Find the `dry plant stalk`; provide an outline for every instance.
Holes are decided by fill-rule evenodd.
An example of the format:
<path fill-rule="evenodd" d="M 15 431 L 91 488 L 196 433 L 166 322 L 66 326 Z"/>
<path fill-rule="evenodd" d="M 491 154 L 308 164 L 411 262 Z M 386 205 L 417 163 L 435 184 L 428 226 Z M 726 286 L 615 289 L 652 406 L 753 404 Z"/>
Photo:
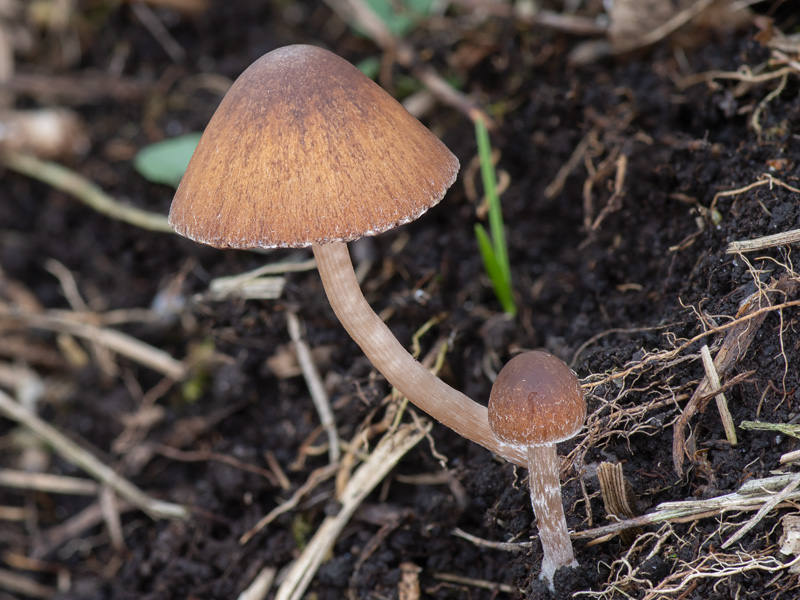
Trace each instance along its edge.
<path fill-rule="evenodd" d="M 167 222 L 166 216 L 143 210 L 133 206 L 124 204 L 106 194 L 96 184 L 73 171 L 53 162 L 43 161 L 33 156 L 9 152 L 0 157 L 0 162 L 7 168 L 45 183 L 81 201 L 99 213 L 144 229 L 160 232 L 173 233 L 172 229 Z"/>
<path fill-rule="evenodd" d="M 800 229 L 793 230 L 771 235 L 761 237 L 750 240 L 737 241 L 731 242 L 725 252 L 729 254 L 743 253 L 763 250 L 779 246 L 791 245 L 800 243 Z"/>
<path fill-rule="evenodd" d="M 93 455 L 68 438 L 0 390 L 0 413 L 28 429 L 67 460 L 78 466 L 100 482 L 110 487 L 118 494 L 154 518 L 186 519 L 189 515 L 189 509 L 184 506 L 152 498 L 130 482 L 119 475 Z"/>
<path fill-rule="evenodd" d="M 716 369 L 708 346 L 704 344 L 701 348 L 701 357 L 708 381 L 712 392 L 716 392 L 715 399 L 728 442 L 733 446 L 737 445 L 738 441 L 732 417 L 728 408 L 726 396 L 721 391 L 721 384 L 719 375 Z"/>
<path fill-rule="evenodd" d="M 474 121 L 480 117 L 490 131 L 496 129 L 496 124 L 476 101 L 453 87 L 431 67 L 421 61 L 413 47 L 404 40 L 397 38 L 389 29 L 385 23 L 364 0 L 325 0 L 331 9 L 347 23 L 359 26 L 373 42 L 399 64 L 409 69 L 416 78 L 420 80 L 432 94 L 445 104 L 454 108 Z"/>
<path fill-rule="evenodd" d="M 335 420 L 328 396 L 318 370 L 314 362 L 310 348 L 302 336 L 300 318 L 290 309 L 286 314 L 288 331 L 295 348 L 296 356 L 320 420 L 320 422 L 328 437 L 328 451 L 330 464 L 336 463 L 340 460 L 341 454 L 340 444 Z"/>
<path fill-rule="evenodd" d="M 590 539 L 618 533 L 626 529 L 664 522 L 680 523 L 718 515 L 728 512 L 759 510 L 770 502 L 777 495 L 781 495 L 781 503 L 800 499 L 800 492 L 797 488 L 797 474 L 775 476 L 745 482 L 736 492 L 702 500 L 673 501 L 659 504 L 654 510 L 642 516 L 595 528 L 573 533 L 572 539 Z"/>
<path fill-rule="evenodd" d="M 269 592 L 273 584 L 277 571 L 276 567 L 263 567 L 263 568 L 243 592 L 238 596 L 237 600 L 263 600 Z"/>
<path fill-rule="evenodd" d="M 740 97 L 756 85 L 776 79 L 780 79 L 786 75 L 795 71 L 794 67 L 788 66 L 772 71 L 761 72 L 759 69 L 755 74 L 749 66 L 744 65 L 735 71 L 728 71 L 714 70 L 693 74 L 682 79 L 677 86 L 678 91 L 682 91 L 701 83 L 711 83 L 717 79 L 739 81 L 740 85 L 733 91 L 734 97 Z M 769 63 L 764 63 L 765 67 Z"/>
<path fill-rule="evenodd" d="M 98 484 L 94 481 L 87 479 L 36 472 L 19 471 L 10 469 L 0 469 L 0 487 L 8 487 L 60 494 L 83 495 L 96 495 L 99 490 Z"/>
<path fill-rule="evenodd" d="M 776 556 L 778 548 L 772 547 L 756 552 L 742 550 L 728 554 L 709 549 L 707 553 L 689 562 L 679 561 L 676 571 L 665 577 L 655 586 L 641 571 L 642 565 L 655 557 L 687 544 L 672 529 L 668 524 L 657 532 L 645 534 L 637 539 L 635 544 L 622 556 L 610 565 L 611 575 L 600 591 L 579 591 L 574 596 L 610 600 L 629 596 L 624 592 L 634 587 L 643 591 L 645 600 L 663 600 L 667 598 L 686 599 L 690 591 L 702 580 L 717 580 L 721 583 L 738 575 L 759 571 L 766 573 L 793 573 L 800 563 L 800 556 L 784 563 Z M 772 577 L 768 587 L 775 583 L 777 577 Z M 718 594 L 723 593 L 714 586 Z"/>
<path fill-rule="evenodd" d="M 709 34 L 704 29 L 726 31 L 749 24 L 752 19 L 746 3 L 729 0 L 673 0 L 669 2 L 658 0 L 615 0 L 607 9 L 610 23 L 607 29 L 607 39 L 582 42 L 570 52 L 569 61 L 578 65 L 589 64 L 609 55 L 620 55 L 653 45 L 669 37 L 673 45 L 678 47 L 693 46 Z"/>
<path fill-rule="evenodd" d="M 41 558 L 46 556 L 63 545 L 77 538 L 89 530 L 104 522 L 104 515 L 99 500 L 67 520 L 44 531 L 41 538 L 33 548 L 29 555 L 35 558 Z M 135 506 L 127 502 L 123 501 L 116 503 L 115 509 L 117 514 L 121 515 L 136 510 Z"/>
<path fill-rule="evenodd" d="M 467 577 L 450 573 L 434 572 L 433 577 L 434 579 L 451 584 L 462 592 L 470 588 L 475 588 L 487 590 L 491 590 L 496 593 L 501 592 L 508 594 L 517 594 L 519 590 L 513 586 L 486 580 Z M 470 597 L 466 593 L 464 597 Z"/>
<path fill-rule="evenodd" d="M 298 262 L 291 261 L 273 262 L 248 272 L 236 275 L 217 277 L 210 281 L 208 291 L 198 295 L 195 299 L 217 301 L 232 297 L 237 297 L 243 299 L 276 299 L 282 295 L 286 280 L 282 275 L 286 273 L 307 271 L 316 269 L 316 261 L 312 258 L 307 260 Z"/>
<path fill-rule="evenodd" d="M 303 597 L 309 584 L 316 574 L 317 570 L 356 510 L 367 496 L 386 476 L 389 472 L 404 455 L 428 434 L 432 424 L 428 423 L 423 427 L 412 425 L 403 425 L 385 435 L 350 479 L 342 492 L 337 498 L 341 505 L 341 509 L 335 516 L 327 516 L 302 553 L 291 565 L 283 582 L 277 592 L 276 600 L 298 600 Z"/>
<path fill-rule="evenodd" d="M 257 524 L 240 537 L 239 544 L 245 544 L 260 531 L 271 523 L 279 516 L 294 509 L 306 495 L 316 488 L 319 484 L 336 475 L 340 467 L 338 464 L 329 464 L 312 471 L 306 482 L 298 488 L 290 498 L 276 507 L 266 515 L 259 520 Z"/>
<path fill-rule="evenodd" d="M 765 290 L 760 288 L 741 303 L 734 320 L 727 324 L 728 330 L 712 365 L 722 379 L 746 353 L 759 328 L 768 314 L 763 309 L 774 307 L 769 294 L 791 297 L 800 285 L 797 280 L 785 275 Z M 683 466 L 687 455 L 686 438 L 686 427 L 693 416 L 704 407 L 709 400 L 717 395 L 709 382 L 705 377 L 697 388 L 675 424 L 673 438 L 673 465 L 678 474 L 683 473 Z"/>
<path fill-rule="evenodd" d="M 66 333 L 86 339 L 176 380 L 182 380 L 187 375 L 187 367 L 168 353 L 121 332 L 80 321 L 78 314 L 73 319 L 71 314 L 65 311 L 48 311 L 32 312 L 9 307 L 0 302 L 0 317 L 10 321 L 17 321 L 29 327 Z"/>
<path fill-rule="evenodd" d="M 0 569 L 0 589 L 13 593 L 17 593 L 27 597 L 47 599 L 52 597 L 56 594 L 57 590 L 48 586 L 43 585 L 30 578 L 24 576 L 17 572 L 4 569 Z"/>
<path fill-rule="evenodd" d="M 800 300 L 786 300 L 785 302 L 756 307 L 720 325 L 716 325 L 688 339 L 678 339 L 667 330 L 666 334 L 672 346 L 668 349 L 649 351 L 642 350 L 640 357 L 609 373 L 591 375 L 582 382 L 585 394 L 597 408 L 587 416 L 586 432 L 569 455 L 565 464 L 583 465 L 585 454 L 592 448 L 602 448 L 616 438 L 626 439 L 635 434 L 653 434 L 672 424 L 676 419 L 669 414 L 677 402 L 688 400 L 698 391 L 690 384 L 674 385 L 675 371 L 683 363 L 696 360 L 696 355 L 685 354 L 691 347 L 713 335 L 733 331 L 739 334 L 747 330 L 751 320 L 758 324 L 769 314 L 800 305 Z M 753 373 L 744 372 L 729 379 L 721 389 L 724 391 L 740 383 Z M 785 297 L 798 284 L 794 279 L 783 277 L 781 287 L 786 287 Z M 739 350 L 738 335 L 731 335 L 729 352 Z M 715 394 L 697 394 L 695 405 L 700 401 L 710 401 Z M 688 423 L 687 410 L 677 420 L 676 431 L 684 418 Z M 697 411 L 690 406 L 691 415 Z M 591 514 L 587 515 L 591 523 Z"/>
<path fill-rule="evenodd" d="M 794 476 L 779 493 L 773 495 L 744 526 L 726 540 L 721 546 L 722 549 L 726 549 L 740 539 L 764 518 L 766 514 L 775 508 L 779 504 L 787 499 L 800 485 L 800 474 L 795 474 Z"/>
<path fill-rule="evenodd" d="M 670 575 L 655 587 L 638 573 L 642 565 L 655 556 L 662 555 L 669 540 L 674 539 L 679 544 L 684 543 L 673 530 L 671 524 L 688 522 L 733 513 L 757 510 L 757 514 L 746 523 L 729 542 L 733 544 L 769 512 L 781 506 L 795 506 L 800 497 L 800 473 L 747 481 L 736 492 L 713 498 L 661 503 L 650 513 L 600 527 L 572 533 L 572 539 L 590 539 L 604 541 L 617 534 L 655 524 L 663 525 L 658 531 L 641 533 L 634 537 L 631 547 L 610 565 L 611 575 L 602 590 L 575 592 L 576 596 L 610 599 L 619 597 L 614 594 L 633 585 L 650 587 L 645 598 L 664 598 L 685 588 L 692 579 L 715 578 L 755 570 L 774 572 L 783 571 L 792 572 L 800 566 L 800 555 L 783 564 L 769 549 L 757 552 L 739 551 L 733 554 L 716 553 L 712 550 L 690 563 L 681 563 L 679 571 Z M 481 540 L 458 531 L 454 533 L 478 545 L 508 551 L 520 551 L 529 544 L 513 543 L 500 544 Z M 643 555 L 648 545 L 652 546 L 647 555 Z M 720 522 L 719 533 L 723 526 Z"/>
<path fill-rule="evenodd" d="M 620 54 L 651 45 L 665 38 L 699 16 L 713 4 L 715 0 L 682 0 L 664 3 L 659 0 L 616 0 L 609 11 L 610 23 L 608 32 L 612 53 Z"/>

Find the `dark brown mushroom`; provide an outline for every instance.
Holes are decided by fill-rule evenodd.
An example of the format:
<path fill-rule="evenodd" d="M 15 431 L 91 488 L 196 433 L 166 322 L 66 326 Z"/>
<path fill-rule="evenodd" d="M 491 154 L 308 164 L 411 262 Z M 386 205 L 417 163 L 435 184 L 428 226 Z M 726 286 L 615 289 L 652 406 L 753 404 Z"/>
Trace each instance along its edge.
<path fill-rule="evenodd" d="M 567 528 L 562 502 L 556 443 L 572 438 L 582 428 L 586 415 L 586 403 L 577 377 L 562 360 L 546 352 L 534 351 L 520 354 L 507 363 L 499 373 L 492 387 L 489 404 L 489 419 L 492 430 L 501 441 L 527 453 L 531 502 L 536 517 L 543 554 L 541 576 L 552 590 L 555 570 L 564 566 L 577 566 Z"/>

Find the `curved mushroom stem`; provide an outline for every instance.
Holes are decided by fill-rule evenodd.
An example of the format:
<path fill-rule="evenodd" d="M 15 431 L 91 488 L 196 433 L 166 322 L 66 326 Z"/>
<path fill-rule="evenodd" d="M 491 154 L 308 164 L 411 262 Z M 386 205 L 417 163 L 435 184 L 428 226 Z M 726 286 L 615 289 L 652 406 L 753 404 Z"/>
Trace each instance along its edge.
<path fill-rule="evenodd" d="M 318 269 L 329 301 L 340 322 L 376 368 L 385 376 L 388 381 L 414 404 L 440 422 L 464 437 L 481 445 L 511 462 L 526 467 L 527 461 L 524 450 L 500 442 L 490 429 L 486 408 L 449 386 L 433 375 L 411 356 L 372 309 L 364 297 L 356 278 L 346 243 L 341 242 L 313 246 Z"/>
<path fill-rule="evenodd" d="M 574 567 L 578 565 L 574 558 L 573 550 L 567 527 L 563 508 L 559 475 L 559 462 L 555 444 L 528 447 L 528 462 L 531 502 L 536 519 L 543 551 L 543 557 L 540 578 L 546 580 L 551 591 L 554 589 L 553 582 L 555 571 L 562 566 Z"/>

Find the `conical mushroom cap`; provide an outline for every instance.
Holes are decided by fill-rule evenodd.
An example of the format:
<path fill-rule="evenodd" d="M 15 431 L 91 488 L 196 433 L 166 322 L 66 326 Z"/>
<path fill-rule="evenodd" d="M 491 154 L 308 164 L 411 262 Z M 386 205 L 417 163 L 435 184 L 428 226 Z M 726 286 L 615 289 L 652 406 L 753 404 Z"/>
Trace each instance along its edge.
<path fill-rule="evenodd" d="M 172 203 L 169 221 L 178 233 L 211 246 L 236 248 L 300 247 L 337 241 L 351 241 L 365 235 L 375 235 L 418 218 L 441 199 L 455 179 L 460 164 L 447 147 L 386 92 L 344 59 L 315 46 L 295 45 L 274 50 L 257 60 L 237 79 L 218 107 L 199 143 Z"/>

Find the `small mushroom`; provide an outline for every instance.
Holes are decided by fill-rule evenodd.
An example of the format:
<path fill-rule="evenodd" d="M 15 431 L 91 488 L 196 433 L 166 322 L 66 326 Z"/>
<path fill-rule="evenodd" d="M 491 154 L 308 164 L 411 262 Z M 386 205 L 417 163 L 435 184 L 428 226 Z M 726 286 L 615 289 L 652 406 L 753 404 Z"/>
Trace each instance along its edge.
<path fill-rule="evenodd" d="M 498 439 L 527 453 L 531 502 L 537 521 L 543 556 L 540 578 L 545 579 L 552 591 L 555 571 L 562 566 L 577 566 L 567 528 L 562 502 L 556 443 L 573 438 L 582 427 L 586 416 L 586 405 L 578 378 L 562 360 L 546 352 L 533 351 L 518 355 L 508 362 L 499 373 L 491 390 L 488 411 L 490 425 Z"/>
<path fill-rule="evenodd" d="M 414 220 L 440 201 L 455 179 L 460 164 L 447 147 L 388 94 L 348 62 L 321 48 L 296 44 L 269 52 L 244 71 L 226 94 L 202 136 L 172 203 L 169 220 L 177 232 L 201 243 L 223 248 L 312 247 L 331 307 L 347 331 L 385 378 L 414 404 L 461 435 L 518 464 L 525 464 L 525 453 L 500 443 L 489 428 L 486 408 L 448 386 L 413 359 L 366 302 L 355 276 L 346 243 L 364 236 L 375 235 Z"/>

